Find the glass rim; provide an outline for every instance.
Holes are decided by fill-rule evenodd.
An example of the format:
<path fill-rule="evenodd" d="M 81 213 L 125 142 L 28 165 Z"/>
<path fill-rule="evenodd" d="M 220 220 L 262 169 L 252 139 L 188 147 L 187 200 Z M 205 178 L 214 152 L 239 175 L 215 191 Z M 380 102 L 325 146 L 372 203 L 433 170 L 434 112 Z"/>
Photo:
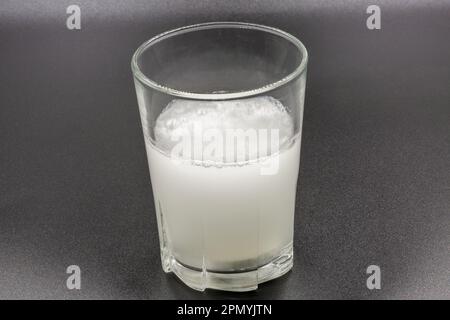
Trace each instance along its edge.
<path fill-rule="evenodd" d="M 300 76 L 306 69 L 308 58 L 308 54 L 306 48 L 301 41 L 292 35 L 279 29 L 258 24 L 239 22 L 208 22 L 198 24 L 190 25 L 178 28 L 161 33 L 141 44 L 132 56 L 131 67 L 134 77 L 144 85 L 166 94 L 180 98 L 199 100 L 219 100 L 238 99 L 250 97 L 271 91 L 288 83 Z M 277 81 L 258 88 L 243 91 L 223 93 L 198 93 L 179 90 L 167 87 L 152 80 L 141 71 L 138 65 L 137 60 L 146 49 L 161 41 L 184 33 L 210 29 L 218 29 L 220 28 L 231 28 L 257 30 L 273 34 L 281 37 L 293 44 L 302 54 L 302 58 L 300 63 L 291 73 Z"/>

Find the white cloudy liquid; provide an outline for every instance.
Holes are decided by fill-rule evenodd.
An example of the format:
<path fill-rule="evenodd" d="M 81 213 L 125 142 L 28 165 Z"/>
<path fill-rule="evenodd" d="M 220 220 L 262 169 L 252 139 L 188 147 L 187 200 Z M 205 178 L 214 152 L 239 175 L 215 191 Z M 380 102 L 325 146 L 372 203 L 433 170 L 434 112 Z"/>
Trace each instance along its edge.
<path fill-rule="evenodd" d="M 260 97 L 236 102 L 193 102 L 174 100 L 158 117 L 155 128 L 155 142 L 146 137 L 146 144 L 155 203 L 159 221 L 160 235 L 163 250 L 182 264 L 188 267 L 223 272 L 249 270 L 262 266 L 278 256 L 282 250 L 292 245 L 296 187 L 299 166 L 300 146 L 300 138 L 293 139 L 293 122 L 286 110 L 277 100 L 267 97 Z M 253 154 L 245 154 L 250 161 L 238 164 L 227 162 L 217 165 L 202 166 L 201 162 L 180 161 L 169 154 L 173 144 L 171 138 L 179 127 L 189 128 L 200 123 L 203 127 L 232 128 L 270 128 L 279 130 L 280 145 L 278 151 L 260 160 Z M 268 167 L 278 168 L 274 174 L 260 174 Z"/>

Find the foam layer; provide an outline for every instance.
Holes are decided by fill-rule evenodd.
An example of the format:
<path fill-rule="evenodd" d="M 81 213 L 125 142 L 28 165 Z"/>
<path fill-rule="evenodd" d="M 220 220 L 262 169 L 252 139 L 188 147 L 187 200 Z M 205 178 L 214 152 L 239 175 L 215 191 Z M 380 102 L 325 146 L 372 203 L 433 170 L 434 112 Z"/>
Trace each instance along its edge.
<path fill-rule="evenodd" d="M 187 134 L 193 137 L 200 132 L 204 133 L 213 130 L 224 137 L 237 129 L 245 130 L 247 132 L 253 131 L 258 133 L 258 141 L 247 140 L 245 150 L 238 150 L 234 147 L 230 149 L 226 144 L 226 139 L 223 140 L 224 153 L 223 162 L 232 162 L 238 159 L 253 160 L 258 158 L 261 154 L 268 155 L 275 153 L 289 145 L 294 132 L 292 119 L 280 101 L 268 96 L 226 101 L 196 101 L 176 99 L 170 102 L 157 119 L 154 131 L 156 146 L 169 154 L 180 141 L 180 137 Z M 203 154 L 193 153 L 190 158 L 194 160 L 203 161 L 207 160 L 215 161 L 219 159 Z M 270 135 L 277 130 L 277 141 L 274 146 L 273 142 L 274 136 Z M 261 133 L 261 129 L 268 129 L 266 136 Z M 234 157 L 225 157 L 234 152 L 238 152 Z M 207 141 L 200 142 L 205 146 Z"/>

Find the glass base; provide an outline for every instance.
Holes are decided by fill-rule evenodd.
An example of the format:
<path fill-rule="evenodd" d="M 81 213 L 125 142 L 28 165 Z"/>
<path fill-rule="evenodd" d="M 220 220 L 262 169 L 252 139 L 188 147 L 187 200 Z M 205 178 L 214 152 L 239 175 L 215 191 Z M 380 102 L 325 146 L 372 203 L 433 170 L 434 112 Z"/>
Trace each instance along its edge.
<path fill-rule="evenodd" d="M 250 271 L 228 272 L 217 272 L 204 269 L 191 268 L 179 262 L 169 253 L 163 251 L 162 258 L 163 269 L 167 273 L 173 272 L 183 283 L 192 288 L 199 291 L 203 291 L 206 289 L 212 289 L 228 291 L 241 292 L 256 290 L 259 284 L 280 277 L 289 271 L 293 265 L 293 249 L 291 244 L 281 250 L 279 255 L 268 263 Z"/>

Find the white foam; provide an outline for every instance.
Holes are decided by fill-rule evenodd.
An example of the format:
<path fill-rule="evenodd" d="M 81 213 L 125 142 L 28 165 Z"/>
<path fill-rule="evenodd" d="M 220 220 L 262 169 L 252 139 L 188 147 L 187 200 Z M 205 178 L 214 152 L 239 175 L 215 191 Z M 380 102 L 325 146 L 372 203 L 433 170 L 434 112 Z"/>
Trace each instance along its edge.
<path fill-rule="evenodd" d="M 199 129 L 203 132 L 212 129 L 226 137 L 227 132 L 238 129 L 259 131 L 264 128 L 270 132 L 274 129 L 278 131 L 278 140 L 275 148 L 269 142 L 259 143 L 256 148 L 245 148 L 245 155 L 236 155 L 243 157 L 247 160 L 252 160 L 263 154 L 267 155 L 272 154 L 288 146 L 293 136 L 294 128 L 292 118 L 280 101 L 268 96 L 226 101 L 200 101 L 176 99 L 170 102 L 157 119 L 154 131 L 156 146 L 164 152 L 170 152 L 179 141 L 179 137 L 184 134 L 194 135 L 194 128 Z M 205 160 L 204 156 L 192 154 L 192 160 Z M 262 148 L 267 148 L 267 150 L 258 150 L 258 146 Z M 270 133 L 266 137 L 270 140 Z M 225 153 L 229 151 L 225 146 Z M 258 136 L 260 141 L 262 136 Z"/>

